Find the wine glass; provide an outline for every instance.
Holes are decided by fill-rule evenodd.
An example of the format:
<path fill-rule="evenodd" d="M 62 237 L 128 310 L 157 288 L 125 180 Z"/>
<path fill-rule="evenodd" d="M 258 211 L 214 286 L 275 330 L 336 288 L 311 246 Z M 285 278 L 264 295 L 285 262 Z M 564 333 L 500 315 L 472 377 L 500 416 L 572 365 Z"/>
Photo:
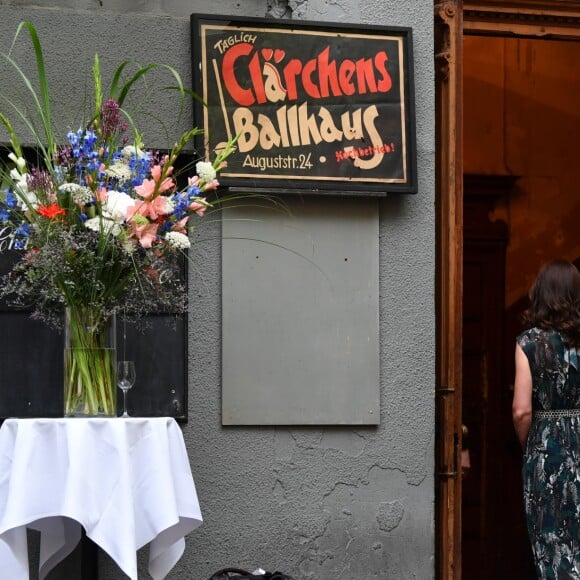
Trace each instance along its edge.
<path fill-rule="evenodd" d="M 126 404 L 127 392 L 134 385 L 136 378 L 136 374 L 134 361 L 123 360 L 117 362 L 117 385 L 123 392 L 123 412 L 122 417 L 124 418 L 129 417 Z"/>

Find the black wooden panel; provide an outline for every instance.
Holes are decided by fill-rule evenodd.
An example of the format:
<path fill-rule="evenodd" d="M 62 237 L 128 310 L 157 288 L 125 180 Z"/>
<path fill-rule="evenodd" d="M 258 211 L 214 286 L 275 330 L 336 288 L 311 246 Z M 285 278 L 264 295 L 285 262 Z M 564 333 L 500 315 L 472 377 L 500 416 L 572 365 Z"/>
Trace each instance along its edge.
<path fill-rule="evenodd" d="M 48 328 L 42 322 L 31 320 L 27 312 L 12 312 L 4 309 L 0 314 L 0 417 L 58 417 L 63 415 L 63 339 L 61 334 Z"/>
<path fill-rule="evenodd" d="M 137 377 L 135 385 L 127 394 L 127 408 L 130 415 L 151 417 L 160 416 L 170 416 L 180 419 L 187 420 L 187 316 L 165 315 L 156 315 L 148 317 L 146 329 L 139 329 L 129 323 L 124 327 L 123 321 L 118 321 L 117 359 L 135 360 Z M 119 392 L 118 409 L 122 411 L 122 396 Z M 124 337 L 126 327 L 126 342 Z"/>

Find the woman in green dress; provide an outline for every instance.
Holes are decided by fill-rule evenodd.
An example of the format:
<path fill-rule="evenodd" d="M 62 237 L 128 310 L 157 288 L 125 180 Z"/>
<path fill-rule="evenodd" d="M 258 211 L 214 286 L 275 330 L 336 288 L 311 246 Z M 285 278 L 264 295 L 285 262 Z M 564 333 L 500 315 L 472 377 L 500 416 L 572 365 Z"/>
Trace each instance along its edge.
<path fill-rule="evenodd" d="M 523 450 L 523 494 L 528 528 L 538 579 L 580 579 L 580 295 L 580 274 L 575 266 L 567 261 L 555 260 L 542 267 L 530 292 L 530 307 L 523 316 L 528 330 L 518 336 L 515 355 L 516 371 L 512 412 L 515 429 Z"/>

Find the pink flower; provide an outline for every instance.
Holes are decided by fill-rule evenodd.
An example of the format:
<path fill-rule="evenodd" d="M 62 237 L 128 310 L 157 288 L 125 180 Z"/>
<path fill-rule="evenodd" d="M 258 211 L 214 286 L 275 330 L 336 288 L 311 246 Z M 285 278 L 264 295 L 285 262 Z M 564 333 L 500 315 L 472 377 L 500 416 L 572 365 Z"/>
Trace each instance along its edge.
<path fill-rule="evenodd" d="M 216 190 L 219 185 L 219 183 L 217 179 L 213 179 L 213 180 L 205 184 L 202 189 L 205 191 Z"/>
<path fill-rule="evenodd" d="M 151 170 L 151 175 L 153 179 L 144 179 L 141 185 L 135 187 L 136 193 L 147 200 L 155 193 L 160 194 L 174 187 L 174 183 L 173 179 L 166 177 L 160 184 L 159 181 L 161 178 L 162 169 L 160 165 L 154 165 Z M 171 174 L 173 170 L 173 166 L 168 168 L 167 175 Z"/>
<path fill-rule="evenodd" d="M 190 216 L 186 216 L 186 217 L 182 219 L 177 222 L 172 226 L 171 230 L 174 231 L 185 234 L 187 234 L 186 225 L 187 222 Z"/>
<path fill-rule="evenodd" d="M 156 220 L 161 216 L 171 213 L 172 209 L 173 209 L 170 200 L 164 196 L 158 196 L 152 200 L 146 201 L 137 201 L 132 209 L 128 208 L 128 216 L 131 217 L 136 214 L 146 217 L 148 217 L 152 220 Z"/>
<path fill-rule="evenodd" d="M 106 200 L 108 195 L 108 191 L 105 187 L 101 187 L 96 193 L 96 198 L 100 203 L 104 203 Z"/>
<path fill-rule="evenodd" d="M 152 220 L 157 220 L 159 216 L 169 214 L 172 210 L 172 206 L 170 201 L 167 197 L 163 196 L 158 196 L 153 200 L 149 202 L 149 206 L 148 211 L 149 215 Z"/>
<path fill-rule="evenodd" d="M 160 164 L 156 164 L 158 165 L 154 165 L 151 169 L 151 175 L 154 181 L 159 181 L 161 174 L 162 168 Z"/>
<path fill-rule="evenodd" d="M 189 210 L 196 213 L 197 215 L 202 216 L 203 216 L 207 208 L 207 206 L 203 203 L 198 202 L 194 202 L 189 205 Z M 206 198 L 200 198 L 202 202 L 205 202 Z"/>
<path fill-rule="evenodd" d="M 147 199 L 153 194 L 155 187 L 155 180 L 144 179 L 141 185 L 135 186 L 135 190 L 137 194 L 146 199 Z"/>
<path fill-rule="evenodd" d="M 138 215 L 147 216 L 148 214 L 149 202 L 145 201 L 135 200 L 133 207 L 129 207 L 127 211 L 127 220 L 130 220 L 134 215 Z"/>
<path fill-rule="evenodd" d="M 188 184 L 190 187 L 194 186 L 198 186 L 200 182 L 200 180 L 199 176 L 196 175 L 192 177 L 188 177 Z"/>
<path fill-rule="evenodd" d="M 132 224 L 133 234 L 138 239 L 140 243 L 143 248 L 151 248 L 152 244 L 157 238 L 157 234 L 158 224 L 148 224 L 140 225 Z"/>

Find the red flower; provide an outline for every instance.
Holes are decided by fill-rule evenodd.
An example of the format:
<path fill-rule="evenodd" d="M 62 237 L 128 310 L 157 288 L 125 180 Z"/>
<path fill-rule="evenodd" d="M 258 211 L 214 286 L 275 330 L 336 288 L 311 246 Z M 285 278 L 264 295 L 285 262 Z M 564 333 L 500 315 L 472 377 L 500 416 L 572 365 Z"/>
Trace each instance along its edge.
<path fill-rule="evenodd" d="M 48 206 L 39 206 L 38 212 L 41 216 L 46 217 L 50 219 L 54 219 L 58 216 L 65 215 L 65 210 L 61 208 L 58 204 L 55 203 Z"/>

